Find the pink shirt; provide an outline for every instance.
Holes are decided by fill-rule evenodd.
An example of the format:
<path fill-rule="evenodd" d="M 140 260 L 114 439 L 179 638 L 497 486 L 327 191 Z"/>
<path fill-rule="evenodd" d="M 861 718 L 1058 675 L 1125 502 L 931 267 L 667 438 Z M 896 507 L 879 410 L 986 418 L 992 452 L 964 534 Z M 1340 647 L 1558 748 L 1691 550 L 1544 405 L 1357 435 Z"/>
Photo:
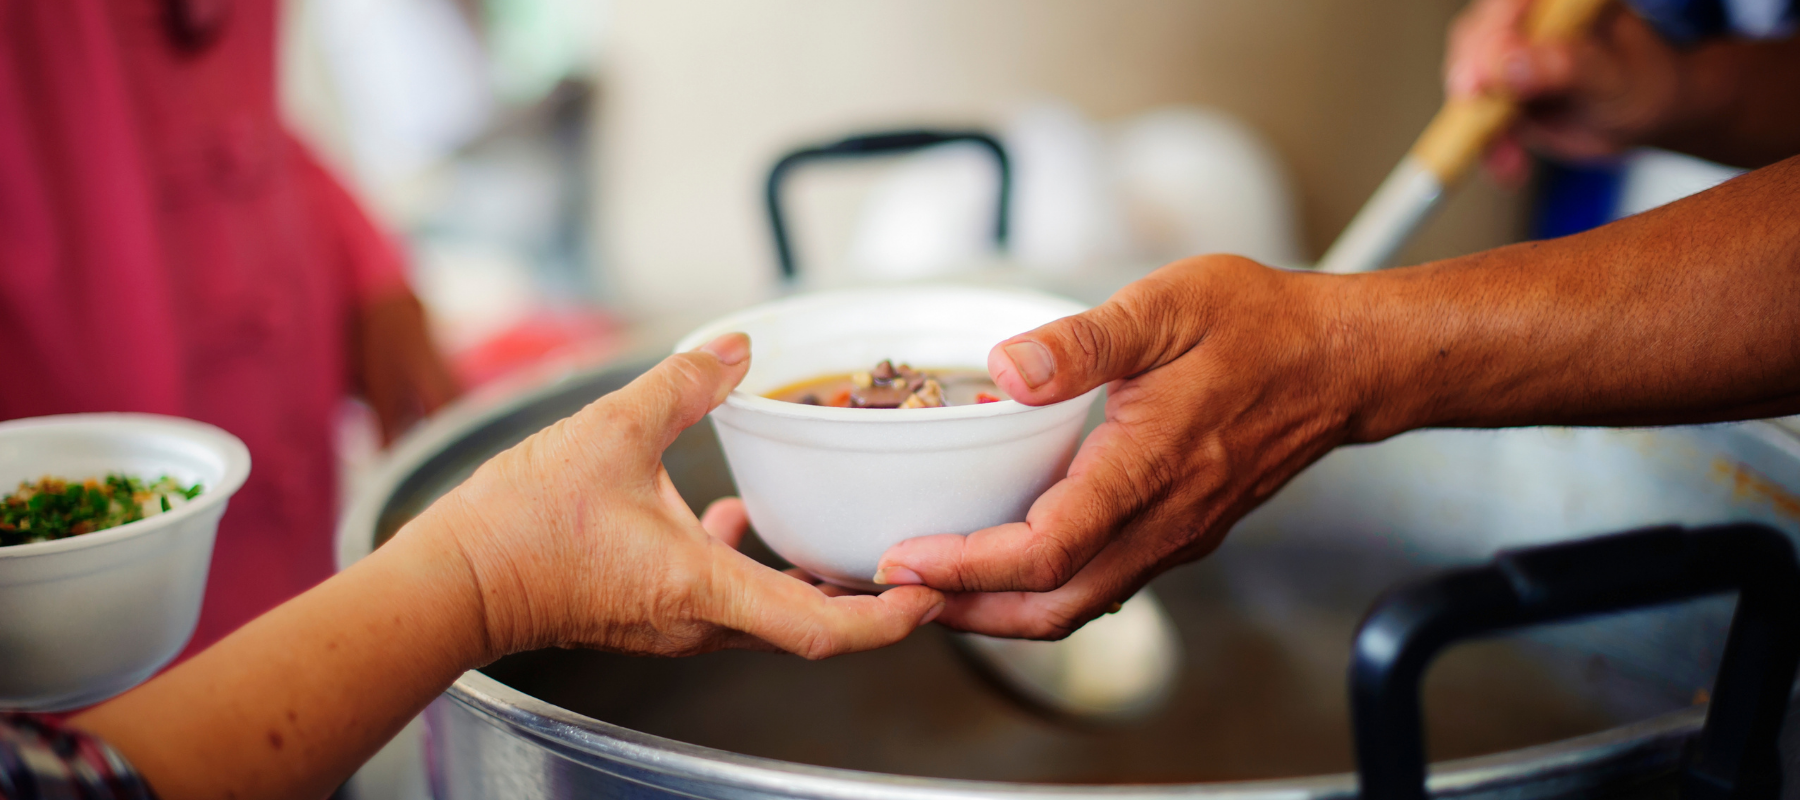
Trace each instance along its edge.
<path fill-rule="evenodd" d="M 190 654 L 333 572 L 331 537 L 335 514 L 333 430 L 336 407 L 347 388 L 347 334 L 356 304 L 403 286 L 400 255 L 345 191 L 281 125 L 274 94 L 276 0 L 0 0 L 0 348 L 8 365 L 0 385 L 0 418 L 97 411 L 141 411 L 190 417 L 220 426 L 245 440 L 252 454 L 253 472 L 221 523 L 201 621 Z"/>

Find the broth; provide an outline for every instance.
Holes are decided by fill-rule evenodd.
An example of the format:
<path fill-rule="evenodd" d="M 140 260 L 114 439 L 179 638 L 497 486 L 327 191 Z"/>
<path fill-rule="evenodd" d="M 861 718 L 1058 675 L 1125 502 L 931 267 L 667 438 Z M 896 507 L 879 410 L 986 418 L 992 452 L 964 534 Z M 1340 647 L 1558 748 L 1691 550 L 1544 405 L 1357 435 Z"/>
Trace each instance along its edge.
<path fill-rule="evenodd" d="M 764 394 L 771 399 L 810 405 L 856 408 L 924 408 L 957 406 L 996 402 L 1007 398 L 983 369 L 917 369 L 903 363 L 896 367 L 890 360 L 884 360 L 867 372 L 830 374 L 798 382 Z"/>

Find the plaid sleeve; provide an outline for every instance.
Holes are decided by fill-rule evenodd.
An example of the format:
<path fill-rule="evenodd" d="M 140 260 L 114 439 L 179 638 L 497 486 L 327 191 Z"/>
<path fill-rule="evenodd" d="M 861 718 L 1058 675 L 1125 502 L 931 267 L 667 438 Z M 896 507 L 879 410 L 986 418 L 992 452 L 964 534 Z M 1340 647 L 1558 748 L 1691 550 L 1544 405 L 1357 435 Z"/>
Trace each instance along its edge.
<path fill-rule="evenodd" d="M 44 719 L 14 714 L 0 714 L 0 797 L 9 800 L 154 800 L 155 796 L 128 762 L 115 750 L 90 734 L 66 728 Z"/>

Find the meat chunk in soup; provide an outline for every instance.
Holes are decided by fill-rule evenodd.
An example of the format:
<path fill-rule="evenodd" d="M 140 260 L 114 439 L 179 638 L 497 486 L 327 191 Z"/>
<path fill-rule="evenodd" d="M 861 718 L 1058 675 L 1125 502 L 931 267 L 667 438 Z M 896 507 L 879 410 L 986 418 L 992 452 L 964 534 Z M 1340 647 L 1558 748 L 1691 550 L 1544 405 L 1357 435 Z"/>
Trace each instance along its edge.
<path fill-rule="evenodd" d="M 856 408 L 928 408 L 969 405 L 999 401 L 1006 398 L 985 371 L 969 369 L 916 369 L 904 363 L 897 366 L 890 360 L 884 360 L 868 371 L 832 374 L 796 383 L 767 394 L 772 399 L 811 405 Z"/>

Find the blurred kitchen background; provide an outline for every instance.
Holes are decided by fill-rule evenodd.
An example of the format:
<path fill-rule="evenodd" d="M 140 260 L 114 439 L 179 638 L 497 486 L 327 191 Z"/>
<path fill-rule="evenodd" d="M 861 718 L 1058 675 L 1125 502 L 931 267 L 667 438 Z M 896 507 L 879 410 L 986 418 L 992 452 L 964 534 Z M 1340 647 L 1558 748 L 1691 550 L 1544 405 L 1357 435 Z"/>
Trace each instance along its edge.
<path fill-rule="evenodd" d="M 478 386 L 545 361 L 663 348 L 690 325 L 782 291 L 762 192 L 771 165 L 792 149 L 869 131 L 925 128 L 986 129 L 1007 146 L 1015 168 L 1011 248 L 992 249 L 996 166 L 977 146 L 951 145 L 901 157 L 815 165 L 795 173 L 785 199 L 806 284 L 1000 274 L 1099 301 L 1114 288 L 1174 258 L 1222 249 L 1293 267 L 1317 259 L 1438 108 L 1445 31 L 1461 0 L 471 0 L 288 0 L 283 57 L 284 100 L 293 124 L 410 245 L 415 283 L 464 382 Z M 1643 153 L 1612 164 L 1541 167 L 1533 186 L 1510 192 L 1479 176 L 1459 191 L 1402 255 L 1402 264 L 1464 253 L 1534 236 L 1567 233 L 1717 183 L 1732 172 L 1670 154 Z M 350 411 L 346 449 L 373 453 L 373 430 Z"/>

